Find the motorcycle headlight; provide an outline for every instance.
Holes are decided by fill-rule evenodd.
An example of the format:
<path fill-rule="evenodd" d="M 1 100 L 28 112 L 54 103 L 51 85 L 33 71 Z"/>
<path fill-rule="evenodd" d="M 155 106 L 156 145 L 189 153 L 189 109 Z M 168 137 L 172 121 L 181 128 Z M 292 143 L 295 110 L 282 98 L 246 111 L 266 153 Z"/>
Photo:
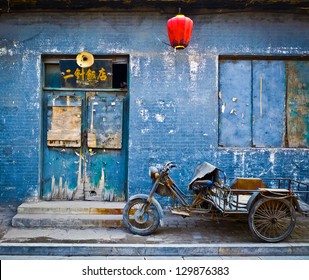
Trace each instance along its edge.
<path fill-rule="evenodd" d="M 149 174 L 150 178 L 155 179 L 157 179 L 159 177 L 159 173 L 157 168 L 153 166 L 152 165 L 149 169 Z"/>

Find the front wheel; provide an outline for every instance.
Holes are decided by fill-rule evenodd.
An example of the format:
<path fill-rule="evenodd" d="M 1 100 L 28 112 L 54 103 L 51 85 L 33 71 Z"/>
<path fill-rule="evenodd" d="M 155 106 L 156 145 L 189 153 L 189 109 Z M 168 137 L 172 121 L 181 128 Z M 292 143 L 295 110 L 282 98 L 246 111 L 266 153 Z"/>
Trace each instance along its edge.
<path fill-rule="evenodd" d="M 156 230 L 159 225 L 160 221 L 160 217 L 159 212 L 157 208 L 154 204 L 149 204 L 146 199 L 142 198 L 137 198 L 128 201 L 124 208 L 123 213 L 123 220 L 126 227 L 134 234 L 142 235 L 143 236 L 148 235 L 152 233 Z"/>
<path fill-rule="evenodd" d="M 253 235 L 259 239 L 268 242 L 279 242 L 283 240 L 289 236 L 295 227 L 296 219 L 295 209 L 290 201 L 286 199 L 266 198 L 261 198 L 255 203 L 250 211 L 249 216 L 249 227 Z"/>

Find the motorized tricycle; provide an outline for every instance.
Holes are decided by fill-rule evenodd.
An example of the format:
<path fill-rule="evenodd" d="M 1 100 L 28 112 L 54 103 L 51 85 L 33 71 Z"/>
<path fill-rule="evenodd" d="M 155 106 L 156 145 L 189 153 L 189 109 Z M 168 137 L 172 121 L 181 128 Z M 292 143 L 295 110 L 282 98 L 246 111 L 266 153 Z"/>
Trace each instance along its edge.
<path fill-rule="evenodd" d="M 144 235 L 148 235 L 153 233 L 163 221 L 164 212 L 158 200 L 154 197 L 155 193 L 161 196 L 166 196 L 170 197 L 171 204 L 168 208 L 171 213 L 177 215 L 184 217 L 189 217 L 194 214 L 202 214 L 218 212 L 225 216 L 235 214 L 246 214 L 248 217 L 248 222 L 249 228 L 254 237 L 267 242 L 278 242 L 283 240 L 289 236 L 295 227 L 296 221 L 296 211 L 306 215 L 309 214 L 309 205 L 306 203 L 309 199 L 309 184 L 285 178 L 273 179 L 247 178 L 237 178 L 233 180 L 231 184 L 227 184 L 227 178 L 225 172 L 210 163 L 204 162 L 197 166 L 193 178 L 187 187 L 191 194 L 184 193 L 175 183 L 170 176 L 169 170 L 177 166 L 172 162 L 168 162 L 159 168 L 152 165 L 149 169 L 149 175 L 152 180 L 152 187 L 149 194 L 138 194 L 131 197 L 124 207 L 123 216 L 124 223 L 133 234 Z"/>

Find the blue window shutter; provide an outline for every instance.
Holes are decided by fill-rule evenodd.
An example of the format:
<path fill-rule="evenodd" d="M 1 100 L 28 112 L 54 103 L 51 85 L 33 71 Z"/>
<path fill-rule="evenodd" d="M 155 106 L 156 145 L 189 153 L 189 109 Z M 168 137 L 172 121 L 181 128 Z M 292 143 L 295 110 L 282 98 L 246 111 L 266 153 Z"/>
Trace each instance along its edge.
<path fill-rule="evenodd" d="M 251 96 L 252 92 L 251 85 L 251 61 L 241 60 L 243 61 L 229 60 L 224 60 L 220 62 L 219 75 L 219 92 L 220 90 L 219 99 L 219 146 L 238 147 L 246 147 L 251 146 L 251 118 L 252 112 L 251 107 Z"/>
<path fill-rule="evenodd" d="M 309 61 L 289 61 L 287 64 L 288 88 L 287 93 L 287 127 L 288 143 L 289 147 L 296 147 L 309 148 L 309 74 Z"/>
<path fill-rule="evenodd" d="M 284 146 L 285 116 L 286 78 L 286 69 L 284 61 L 267 61 L 253 61 L 253 73 L 252 77 L 253 81 L 253 98 L 252 102 L 253 114 L 252 118 L 253 146 L 260 147 L 280 147 Z"/>

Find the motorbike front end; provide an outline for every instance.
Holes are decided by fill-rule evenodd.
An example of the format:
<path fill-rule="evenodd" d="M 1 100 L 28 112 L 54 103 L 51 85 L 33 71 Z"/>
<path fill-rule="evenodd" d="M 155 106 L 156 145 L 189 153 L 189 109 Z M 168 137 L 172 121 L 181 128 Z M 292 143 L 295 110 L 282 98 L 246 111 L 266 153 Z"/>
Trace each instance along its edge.
<path fill-rule="evenodd" d="M 153 197 L 155 193 L 160 186 L 160 181 L 162 174 L 157 168 L 153 166 L 149 168 L 149 175 L 152 180 L 152 187 L 151 191 L 149 195 L 145 194 L 138 194 L 131 197 L 126 204 L 123 211 L 123 221 L 125 226 L 134 234 L 142 235 L 143 236 L 151 234 L 157 229 L 159 225 L 163 223 L 163 210 L 161 206 L 157 200 Z"/>
<path fill-rule="evenodd" d="M 152 180 L 152 184 L 154 189 L 154 192 L 161 196 L 171 196 L 172 194 L 169 188 L 168 189 L 168 185 L 172 185 L 173 183 L 166 172 L 165 175 L 162 167 L 158 169 L 157 167 L 151 166 L 149 169 L 149 175 Z"/>

